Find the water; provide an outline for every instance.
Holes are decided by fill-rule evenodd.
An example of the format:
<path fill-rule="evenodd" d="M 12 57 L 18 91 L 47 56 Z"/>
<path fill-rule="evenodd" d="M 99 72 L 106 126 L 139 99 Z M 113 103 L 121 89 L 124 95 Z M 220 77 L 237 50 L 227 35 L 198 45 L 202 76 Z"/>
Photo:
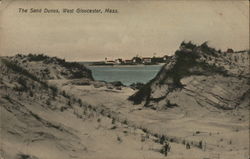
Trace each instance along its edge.
<path fill-rule="evenodd" d="M 121 81 L 123 84 L 128 85 L 132 84 L 137 82 L 146 83 L 156 76 L 162 66 L 163 65 L 133 65 L 129 66 L 123 65 L 117 65 L 113 66 L 87 66 L 92 72 L 92 74 L 95 80 L 100 80 L 110 82 L 117 81 Z"/>

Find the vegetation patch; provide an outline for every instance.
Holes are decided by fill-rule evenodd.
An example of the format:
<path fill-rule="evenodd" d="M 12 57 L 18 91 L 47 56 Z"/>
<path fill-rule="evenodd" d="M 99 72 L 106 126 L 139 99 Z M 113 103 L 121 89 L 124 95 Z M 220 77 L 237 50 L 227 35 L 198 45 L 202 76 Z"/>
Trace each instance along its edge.
<path fill-rule="evenodd" d="M 22 67 L 16 64 L 15 63 L 5 59 L 1 59 L 2 61 L 6 66 L 7 67 L 14 72 L 18 74 L 20 74 L 33 80 L 39 83 L 45 87 L 46 89 L 49 88 L 51 89 L 53 93 L 57 93 L 58 91 L 58 89 L 54 86 L 49 86 L 47 82 L 41 80 L 31 73 Z M 20 76 L 17 80 L 17 81 L 22 87 L 20 91 L 27 91 L 28 89 L 28 85 L 26 84 L 26 80 L 25 78 Z"/>

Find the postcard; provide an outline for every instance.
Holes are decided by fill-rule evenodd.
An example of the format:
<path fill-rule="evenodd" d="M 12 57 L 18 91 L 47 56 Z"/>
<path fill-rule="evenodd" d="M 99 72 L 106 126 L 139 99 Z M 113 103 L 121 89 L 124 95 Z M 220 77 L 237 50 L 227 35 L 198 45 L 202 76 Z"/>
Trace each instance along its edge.
<path fill-rule="evenodd" d="M 92 0 L 0 0 L 0 7 L 0 159 L 164 159 L 249 159 L 249 116 L 250 82 L 249 58 L 250 54 L 249 43 L 249 1 L 243 0 Z"/>

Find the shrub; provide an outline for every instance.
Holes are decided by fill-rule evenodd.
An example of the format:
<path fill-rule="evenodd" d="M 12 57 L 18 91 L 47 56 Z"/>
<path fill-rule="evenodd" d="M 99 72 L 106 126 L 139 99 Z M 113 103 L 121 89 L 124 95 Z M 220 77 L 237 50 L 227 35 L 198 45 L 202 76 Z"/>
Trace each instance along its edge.
<path fill-rule="evenodd" d="M 33 97 L 33 92 L 31 90 L 29 93 L 30 97 Z"/>
<path fill-rule="evenodd" d="M 68 94 L 67 95 L 65 91 L 62 91 L 62 96 L 64 96 L 64 97 L 69 99 L 70 96 Z"/>
<path fill-rule="evenodd" d="M 147 141 L 146 140 L 145 135 L 144 137 L 142 134 L 141 138 L 141 142 Z"/>
<path fill-rule="evenodd" d="M 26 154 L 18 154 L 18 159 L 35 159 L 37 158 Z"/>
<path fill-rule="evenodd" d="M 19 74 L 21 74 L 30 78 L 33 80 L 43 84 L 45 84 L 45 83 L 41 81 L 35 76 L 25 69 L 18 65 L 13 62 L 9 61 L 5 59 L 2 59 L 2 62 L 10 69 L 15 72 Z"/>
<path fill-rule="evenodd" d="M 26 79 L 22 78 L 24 77 L 19 77 L 17 80 L 18 83 L 26 89 L 27 89 L 27 84 Z"/>
<path fill-rule="evenodd" d="M 183 145 L 186 145 L 186 141 L 184 139 L 182 142 Z"/>
<path fill-rule="evenodd" d="M 137 83 L 133 83 L 129 86 L 133 89 L 141 89 L 145 84 L 138 82 Z"/>
<path fill-rule="evenodd" d="M 168 108 L 172 108 L 178 106 L 177 104 L 173 103 L 174 104 L 170 103 L 170 101 L 168 99 L 166 106 Z"/>
<path fill-rule="evenodd" d="M 82 100 L 80 99 L 78 99 L 78 102 L 81 107 L 82 105 Z"/>
<path fill-rule="evenodd" d="M 64 111 L 64 107 L 60 107 L 60 111 L 63 112 Z"/>
<path fill-rule="evenodd" d="M 185 48 L 193 50 L 196 46 L 195 44 L 194 44 L 190 41 L 186 43 L 187 42 L 183 41 L 180 46 L 182 47 L 186 47 Z"/>
<path fill-rule="evenodd" d="M 176 141 L 175 138 L 170 138 L 170 140 L 168 141 L 172 142 Z"/>
<path fill-rule="evenodd" d="M 148 130 L 146 128 L 142 128 L 142 130 L 144 133 L 148 133 Z"/>
<path fill-rule="evenodd" d="M 169 143 L 166 142 L 165 144 L 160 151 L 160 152 L 166 156 L 168 155 L 168 152 L 170 152 L 171 146 L 170 147 Z"/>
<path fill-rule="evenodd" d="M 140 89 L 138 90 L 140 91 L 138 91 L 133 95 L 128 98 L 128 100 L 134 101 L 132 102 L 135 104 L 141 104 L 141 103 L 144 99 L 148 99 L 151 92 L 150 83 L 149 83 L 145 85 Z"/>
<path fill-rule="evenodd" d="M 200 131 L 196 131 L 196 134 L 200 134 L 201 132 Z"/>
<path fill-rule="evenodd" d="M 49 86 L 49 87 L 52 91 L 53 93 L 57 93 L 58 92 L 58 88 L 55 86 Z"/>
<path fill-rule="evenodd" d="M 11 101 L 11 99 L 9 95 L 4 95 L 3 98 L 9 101 Z"/>
<path fill-rule="evenodd" d="M 115 124 L 115 118 L 112 118 L 112 124 Z"/>
<path fill-rule="evenodd" d="M 68 106 L 71 106 L 71 101 L 69 99 L 68 104 Z"/>
<path fill-rule="evenodd" d="M 125 121 L 124 119 L 123 124 L 127 125 L 128 123 L 126 119 Z"/>
<path fill-rule="evenodd" d="M 101 115 L 106 115 L 104 114 L 104 110 L 103 108 L 100 112 Z"/>
<path fill-rule="evenodd" d="M 121 143 L 122 141 L 121 137 L 117 136 L 117 141 Z"/>
<path fill-rule="evenodd" d="M 117 128 L 117 127 L 118 126 L 114 126 L 109 129 L 113 130 Z"/>
<path fill-rule="evenodd" d="M 218 51 L 214 48 L 208 46 L 208 42 L 207 41 L 205 42 L 202 44 L 201 44 L 200 48 L 201 46 L 202 51 L 208 54 L 212 55 L 216 57 L 218 57 L 218 54 L 215 53 L 220 51 Z"/>
<path fill-rule="evenodd" d="M 199 141 L 198 146 L 198 148 L 202 149 L 203 148 L 203 144 L 202 141 Z"/>
<path fill-rule="evenodd" d="M 160 144 L 164 144 L 164 143 L 166 139 L 167 138 L 163 135 L 162 135 L 159 141 Z"/>
<path fill-rule="evenodd" d="M 41 54 L 28 54 L 28 60 L 31 61 L 42 61 L 49 58 L 48 56 Z"/>
<path fill-rule="evenodd" d="M 51 103 L 49 99 L 46 101 L 46 105 L 49 105 L 47 106 L 51 105 Z"/>

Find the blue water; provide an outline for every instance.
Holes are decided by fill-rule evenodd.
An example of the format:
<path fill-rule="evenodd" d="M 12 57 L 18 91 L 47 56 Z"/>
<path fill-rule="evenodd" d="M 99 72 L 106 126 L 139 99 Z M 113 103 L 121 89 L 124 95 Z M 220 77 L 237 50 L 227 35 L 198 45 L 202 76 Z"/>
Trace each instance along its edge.
<path fill-rule="evenodd" d="M 116 65 L 114 66 L 87 66 L 92 72 L 92 74 L 95 80 L 100 80 L 110 82 L 117 81 L 121 81 L 123 84 L 128 85 L 132 84 L 137 82 L 146 83 L 156 76 L 162 66 L 163 65 L 140 65 L 132 66 Z"/>

